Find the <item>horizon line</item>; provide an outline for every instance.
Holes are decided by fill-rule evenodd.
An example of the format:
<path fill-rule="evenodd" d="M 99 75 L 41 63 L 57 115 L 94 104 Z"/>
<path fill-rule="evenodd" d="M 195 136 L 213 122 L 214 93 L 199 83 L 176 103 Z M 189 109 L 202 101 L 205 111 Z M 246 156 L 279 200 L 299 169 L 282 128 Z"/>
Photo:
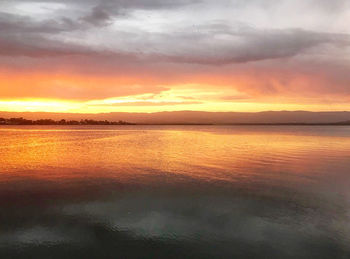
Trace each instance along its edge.
<path fill-rule="evenodd" d="M 322 110 L 318 111 L 302 110 L 273 110 L 255 111 L 257 112 L 249 111 L 209 111 L 187 110 L 167 111 L 145 112 L 129 112 L 125 111 L 121 112 L 117 111 L 118 112 L 102 112 L 98 113 L 84 112 L 60 112 L 38 111 L 1 111 L 0 109 L 0 113 L 38 113 L 59 114 L 90 114 L 94 115 L 103 114 L 124 113 L 135 114 L 146 114 L 167 113 L 185 112 L 212 113 L 257 113 L 278 112 L 298 112 L 319 113 L 335 113 L 350 112 L 350 110 Z"/>

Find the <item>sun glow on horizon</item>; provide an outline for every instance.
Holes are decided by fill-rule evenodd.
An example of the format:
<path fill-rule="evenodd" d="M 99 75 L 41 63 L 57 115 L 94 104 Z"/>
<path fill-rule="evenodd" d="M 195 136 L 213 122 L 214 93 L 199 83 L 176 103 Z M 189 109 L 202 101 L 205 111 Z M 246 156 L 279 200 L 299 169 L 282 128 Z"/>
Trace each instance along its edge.
<path fill-rule="evenodd" d="M 7 100 L 0 100 L 0 111 L 7 112 L 41 112 L 64 113 L 91 113 L 95 114 L 99 113 L 118 112 L 142 112 L 149 113 L 165 111 L 182 111 L 184 110 L 218 112 L 253 112 L 266 111 L 297 110 L 320 111 L 342 111 L 348 109 L 350 110 L 350 106 L 338 105 L 306 104 L 283 104 L 256 102 L 224 102 L 212 100 L 201 101 L 185 101 L 182 99 L 169 99 L 165 98 L 155 99 L 148 99 L 143 96 L 133 97 L 112 98 L 100 100 L 85 101 L 49 99 L 29 99 Z"/>

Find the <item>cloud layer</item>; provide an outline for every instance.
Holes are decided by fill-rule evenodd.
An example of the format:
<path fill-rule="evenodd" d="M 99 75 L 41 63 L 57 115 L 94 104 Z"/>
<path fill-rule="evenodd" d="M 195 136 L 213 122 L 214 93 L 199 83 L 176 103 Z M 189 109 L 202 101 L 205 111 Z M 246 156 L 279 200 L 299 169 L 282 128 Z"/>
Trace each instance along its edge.
<path fill-rule="evenodd" d="M 94 100 L 144 94 L 158 94 L 162 92 L 182 90 L 191 84 L 189 97 L 194 98 L 191 104 L 203 103 L 205 93 L 211 91 L 211 101 L 232 102 L 242 101 L 273 102 L 274 98 L 306 103 L 348 102 L 350 95 L 350 31 L 347 25 L 350 21 L 350 4 L 346 1 L 313 1 L 257 1 L 224 0 L 217 2 L 203 0 L 157 1 L 94 1 L 16 0 L 0 4 L 0 99 L 31 98 L 51 98 L 69 100 Z M 180 100 L 168 99 L 162 103 L 178 104 Z"/>

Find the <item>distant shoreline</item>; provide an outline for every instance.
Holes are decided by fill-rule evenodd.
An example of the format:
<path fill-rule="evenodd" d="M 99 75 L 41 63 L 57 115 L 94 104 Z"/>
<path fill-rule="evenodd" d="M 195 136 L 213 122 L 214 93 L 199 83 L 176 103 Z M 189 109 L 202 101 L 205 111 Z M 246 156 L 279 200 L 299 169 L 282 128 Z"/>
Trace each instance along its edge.
<path fill-rule="evenodd" d="M 117 121 L 99 120 L 84 119 L 78 120 L 67 120 L 63 119 L 59 120 L 48 119 L 30 120 L 21 117 L 19 118 L 11 118 L 7 119 L 3 118 L 0 118 L 0 125 L 7 126 L 26 126 L 30 125 L 35 126 L 72 126 L 97 125 L 111 126 L 116 125 L 154 125 L 158 126 L 165 125 L 178 125 L 183 126 L 187 125 L 192 126 L 198 125 L 199 126 L 259 126 L 350 126 L 350 121 L 346 121 L 327 123 L 314 123 L 294 122 L 266 123 L 258 122 L 256 123 L 252 122 L 238 123 L 240 122 L 232 123 L 180 123 L 133 123 L 121 120 Z"/>
<path fill-rule="evenodd" d="M 135 124 L 120 120 L 119 121 L 97 120 L 86 119 L 78 120 L 67 120 L 63 119 L 59 120 L 47 119 L 31 120 L 20 117 L 18 118 L 10 118 L 8 119 L 4 118 L 0 118 L 0 125 L 18 126 L 23 125 L 40 125 L 38 126 L 50 125 L 65 126 L 65 125 L 69 126 L 76 125 L 133 125 Z"/>
<path fill-rule="evenodd" d="M 262 125 L 266 126 L 271 125 L 321 125 L 350 125 L 350 111 L 334 112 L 287 111 L 271 111 L 251 113 L 247 112 L 212 112 L 190 111 L 163 112 L 151 113 L 137 113 L 119 112 L 92 114 L 88 113 L 61 113 L 39 112 L 0 112 L 0 120 L 3 118 L 24 118 L 32 122 L 27 123 L 6 123 L 7 124 L 38 124 L 43 125 L 60 124 L 74 124 L 78 125 L 83 124 L 91 125 L 98 124 L 104 125 L 107 124 L 118 125 L 122 124 L 153 125 L 238 125 L 255 126 Z M 32 123 L 39 120 L 41 123 Z M 0 122 L 0 124 L 5 124 L 4 122 Z"/>
<path fill-rule="evenodd" d="M 156 124 L 158 123 L 152 124 L 135 123 L 121 124 L 1 124 L 0 122 L 0 126 L 350 126 L 350 124 L 325 123 L 308 123 L 310 124 L 302 123 L 247 123 L 221 124 L 195 124 L 183 123 L 161 124 Z"/>

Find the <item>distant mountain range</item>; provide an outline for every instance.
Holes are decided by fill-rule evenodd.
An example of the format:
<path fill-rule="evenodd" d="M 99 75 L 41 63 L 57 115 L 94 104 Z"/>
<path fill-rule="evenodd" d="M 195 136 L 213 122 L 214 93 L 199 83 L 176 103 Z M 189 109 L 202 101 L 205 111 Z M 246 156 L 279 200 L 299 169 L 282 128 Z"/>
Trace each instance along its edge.
<path fill-rule="evenodd" d="M 350 112 L 345 111 L 341 112 L 319 112 L 297 111 L 272 111 L 251 113 L 245 112 L 212 112 L 190 111 L 159 112 L 155 113 L 136 113 L 118 112 L 94 114 L 60 113 L 34 112 L 0 112 L 0 117 L 9 118 L 16 118 L 21 117 L 32 120 L 45 119 L 59 120 L 63 119 L 68 120 L 80 120 L 84 119 L 94 120 L 123 121 L 140 124 L 328 124 L 350 124 Z"/>

